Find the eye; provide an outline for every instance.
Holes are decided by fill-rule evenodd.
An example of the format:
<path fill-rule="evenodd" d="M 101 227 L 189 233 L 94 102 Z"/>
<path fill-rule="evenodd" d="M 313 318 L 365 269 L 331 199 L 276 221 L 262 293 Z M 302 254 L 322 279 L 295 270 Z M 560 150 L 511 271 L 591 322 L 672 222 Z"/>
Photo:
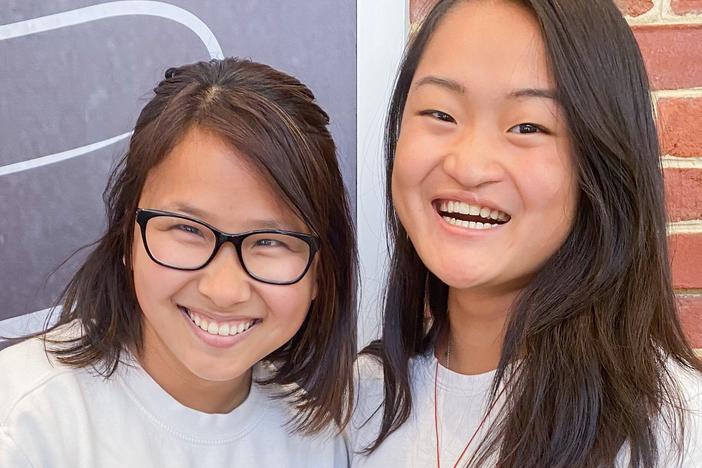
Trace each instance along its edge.
<path fill-rule="evenodd" d="M 522 134 L 547 133 L 548 133 L 544 128 L 538 125 L 530 123 L 524 123 L 513 126 L 507 131 L 511 133 Z"/>
<path fill-rule="evenodd" d="M 455 119 L 450 115 L 442 111 L 433 109 L 428 109 L 419 112 L 419 115 L 424 116 L 429 116 L 440 121 L 444 122 L 455 123 Z"/>
<path fill-rule="evenodd" d="M 185 224 L 179 224 L 173 227 L 175 228 L 175 229 L 186 233 L 195 235 L 202 236 L 202 234 L 201 230 L 194 226 Z"/>
<path fill-rule="evenodd" d="M 273 239 L 258 239 L 255 243 L 256 248 L 257 247 L 283 247 L 284 245 L 283 243 L 277 240 Z"/>

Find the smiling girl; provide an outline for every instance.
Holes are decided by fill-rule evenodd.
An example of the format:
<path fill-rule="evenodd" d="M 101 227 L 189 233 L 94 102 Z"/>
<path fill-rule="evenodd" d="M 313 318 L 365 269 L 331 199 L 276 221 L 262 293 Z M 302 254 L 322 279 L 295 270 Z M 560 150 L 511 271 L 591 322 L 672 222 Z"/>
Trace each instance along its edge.
<path fill-rule="evenodd" d="M 170 68 L 139 117 L 127 153 L 111 178 L 107 195 L 108 229 L 66 289 L 59 323 L 43 334 L 0 352 L 0 466 L 102 467 L 347 466 L 343 441 L 335 434 L 348 418 L 352 361 L 355 351 L 355 248 L 351 220 L 325 112 L 318 107 L 311 92 L 297 80 L 267 66 L 244 60 L 227 59 Z"/>
<path fill-rule="evenodd" d="M 677 316 L 668 263 L 663 188 L 657 139 L 645 70 L 632 33 L 612 0 L 441 0 L 415 34 L 401 66 L 390 109 L 386 138 L 389 224 L 393 247 L 381 340 L 368 348 L 360 361 L 360 397 L 350 434 L 356 467 L 430 467 L 489 466 L 531 468 L 702 466 L 702 367 L 685 340 Z"/>

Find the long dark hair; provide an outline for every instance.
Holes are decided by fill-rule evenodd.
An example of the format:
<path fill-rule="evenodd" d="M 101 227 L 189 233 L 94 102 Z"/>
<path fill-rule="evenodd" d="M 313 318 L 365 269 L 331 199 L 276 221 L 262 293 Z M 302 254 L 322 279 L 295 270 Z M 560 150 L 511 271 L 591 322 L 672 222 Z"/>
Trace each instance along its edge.
<path fill-rule="evenodd" d="M 93 366 L 108 377 L 116 370 L 125 346 L 142 351 L 142 322 L 131 273 L 131 257 L 136 208 L 148 173 L 164 158 L 193 125 L 213 131 L 249 161 L 320 240 L 317 274 L 318 292 L 302 326 L 292 339 L 266 358 L 276 364 L 277 370 L 264 384 L 295 384 L 285 396 L 292 397 L 297 414 L 294 420 L 296 427 L 307 432 L 317 432 L 333 420 L 343 427 L 348 420 L 352 397 L 352 365 L 356 350 L 356 324 L 355 301 L 357 274 L 355 238 L 348 202 L 338 165 L 335 145 L 328 130 L 329 117 L 316 103 L 313 93 L 297 79 L 265 65 L 246 60 L 230 58 L 197 63 L 169 69 L 139 116 L 127 152 L 112 173 L 104 195 L 107 213 L 107 230 L 65 289 L 62 298 L 62 312 L 56 324 L 47 331 L 80 319 L 82 335 L 51 350 L 62 363 L 77 367 Z"/>
<path fill-rule="evenodd" d="M 574 224 L 563 246 L 552 256 L 513 303 L 491 396 L 496 399 L 498 386 L 506 385 L 506 404 L 469 465 L 480 466 L 496 455 L 500 467 L 589 467 L 612 466 L 624 442 L 629 444 L 630 466 L 655 466 L 660 457 L 656 428 L 661 417 L 681 442 L 684 429 L 680 392 L 668 371 L 670 362 L 702 372 L 702 366 L 686 341 L 677 314 L 668 260 L 664 193 L 658 143 L 645 67 L 631 30 L 611 0 L 568 1 L 548 0 L 519 0 L 539 21 L 560 102 L 569 126 L 580 194 Z M 399 71 L 386 124 L 386 158 L 387 208 L 392 255 L 386 295 L 382 339 L 364 349 L 383 363 L 385 396 L 380 434 L 367 451 L 373 451 L 410 416 L 412 405 L 408 360 L 431 350 L 447 327 L 447 288 L 420 260 L 394 210 L 389 189 L 404 107 L 416 68 L 429 39 L 447 13 L 462 0 L 441 0 L 435 5 L 411 39 Z M 425 310 L 431 312 L 431 327 L 426 331 Z"/>

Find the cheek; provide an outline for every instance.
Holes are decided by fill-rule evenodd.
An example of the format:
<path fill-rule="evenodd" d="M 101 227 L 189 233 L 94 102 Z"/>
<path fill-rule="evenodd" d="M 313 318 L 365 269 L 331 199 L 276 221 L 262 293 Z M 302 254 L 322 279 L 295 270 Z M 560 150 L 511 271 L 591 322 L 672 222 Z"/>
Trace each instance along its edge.
<path fill-rule="evenodd" d="M 187 281 L 187 274 L 160 266 L 155 263 L 149 258 L 144 249 L 137 246 L 133 250 L 132 255 L 133 260 L 132 275 L 135 291 L 139 305 L 143 312 L 147 314 L 151 311 L 152 306 L 166 302 L 171 301 L 173 295 L 179 291 Z"/>
<path fill-rule="evenodd" d="M 258 294 L 265 300 L 268 309 L 273 319 L 277 321 L 279 326 L 293 328 L 292 335 L 297 330 L 304 320 L 308 312 L 311 303 L 316 293 L 316 287 L 311 275 L 308 279 L 307 275 L 302 281 L 293 285 L 284 286 L 264 285 L 259 286 Z"/>
<path fill-rule="evenodd" d="M 577 185 L 573 168 L 569 158 L 562 154 L 556 154 L 550 158 L 542 160 L 542 164 L 532 165 L 522 164 L 517 171 L 519 178 L 518 186 L 524 203 L 524 209 L 541 218 L 550 225 L 558 225 L 565 224 L 569 226 L 574 217 L 577 195 Z"/>
<path fill-rule="evenodd" d="M 422 184 L 432 172 L 434 164 L 431 152 L 424 150 L 418 138 L 408 139 L 402 136 L 398 141 L 393 164 L 393 170 L 391 176 L 391 192 L 393 203 L 400 213 L 405 212 L 404 205 L 411 203 L 413 199 L 421 196 L 421 192 Z"/>
<path fill-rule="evenodd" d="M 431 164 L 430 160 L 432 153 L 426 149 L 425 139 L 420 136 L 419 132 L 414 130 L 410 124 L 405 124 L 398 138 L 395 154 L 393 169 L 393 178 L 397 178 L 398 183 L 415 182 L 419 181 L 425 175 Z"/>

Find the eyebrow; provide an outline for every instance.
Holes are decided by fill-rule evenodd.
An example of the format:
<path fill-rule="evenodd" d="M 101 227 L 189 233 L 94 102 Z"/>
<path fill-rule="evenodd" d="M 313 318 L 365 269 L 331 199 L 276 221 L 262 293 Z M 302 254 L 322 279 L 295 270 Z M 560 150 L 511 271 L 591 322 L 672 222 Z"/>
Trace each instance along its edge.
<path fill-rule="evenodd" d="M 248 219 L 246 224 L 250 225 L 252 229 L 256 230 L 261 229 L 269 229 L 293 231 L 297 230 L 292 226 L 281 222 L 273 218 Z M 209 225 L 212 217 L 209 213 L 198 208 L 186 202 L 177 202 L 171 205 L 167 205 L 169 210 L 173 210 L 192 216 L 208 223 Z"/>
<path fill-rule="evenodd" d="M 466 94 L 466 87 L 457 81 L 450 79 L 430 75 L 422 78 L 416 82 L 415 87 L 430 85 L 438 86 L 452 92 L 459 94 Z M 508 93 L 506 97 L 515 99 L 522 98 L 536 98 L 549 99 L 558 102 L 557 94 L 554 90 L 537 88 L 523 88 L 513 90 Z"/>
<path fill-rule="evenodd" d="M 548 89 L 528 88 L 512 90 L 508 95 L 508 97 L 513 98 L 539 98 L 550 99 L 556 102 L 560 101 L 559 100 L 555 91 Z"/>
<path fill-rule="evenodd" d="M 209 217 L 207 212 L 200 209 L 185 202 L 177 202 L 172 204 L 167 204 L 168 210 L 174 210 L 204 220 Z"/>
<path fill-rule="evenodd" d="M 439 77 L 435 76 L 426 76 L 417 81 L 414 87 L 418 87 L 426 85 L 435 85 L 456 93 L 465 94 L 466 90 L 464 86 L 458 82 L 454 80 Z"/>

